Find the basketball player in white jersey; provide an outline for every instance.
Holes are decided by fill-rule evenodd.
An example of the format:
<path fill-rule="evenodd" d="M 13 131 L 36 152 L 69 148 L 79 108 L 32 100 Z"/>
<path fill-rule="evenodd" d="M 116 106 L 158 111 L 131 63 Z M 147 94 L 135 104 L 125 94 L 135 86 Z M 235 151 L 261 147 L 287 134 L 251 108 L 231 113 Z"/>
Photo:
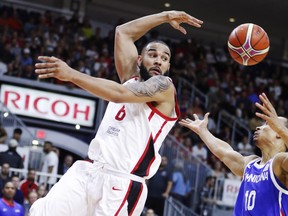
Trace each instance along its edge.
<path fill-rule="evenodd" d="M 109 80 L 87 76 L 69 67 L 66 63 L 55 57 L 38 57 L 43 63 L 36 63 L 36 72 L 40 78 L 47 78 L 54 77 L 64 81 L 69 81 L 105 100 L 110 101 L 100 126 L 95 137 L 90 144 L 88 154 L 93 163 L 81 161 L 76 162 L 44 198 L 35 202 L 31 209 L 31 216 L 60 216 L 67 215 L 71 216 L 126 215 L 140 215 L 144 207 L 147 195 L 145 181 L 154 175 L 160 164 L 161 158 L 158 152 L 164 139 L 178 118 L 179 114 L 176 98 L 175 88 L 170 78 L 163 76 L 169 70 L 171 54 L 169 47 L 162 41 L 149 42 L 143 49 L 139 56 L 134 42 L 151 29 L 163 23 L 168 23 L 174 28 L 186 34 L 186 30 L 179 24 L 184 23 L 197 27 L 201 27 L 201 21 L 183 12 L 171 11 L 156 14 L 137 19 L 117 27 L 115 37 L 115 62 L 118 75 L 123 85 Z"/>
<path fill-rule="evenodd" d="M 256 105 L 263 113 L 257 112 L 256 115 L 266 121 L 262 126 L 257 127 L 253 137 L 255 144 L 261 151 L 263 157 L 259 157 L 255 155 L 243 156 L 239 153 L 233 150 L 229 144 L 213 136 L 207 129 L 208 117 L 208 112 L 205 116 L 201 121 L 195 113 L 194 115 L 195 120 L 186 119 L 181 120 L 180 124 L 189 128 L 199 135 L 213 154 L 226 164 L 229 169 L 236 175 L 243 177 L 234 210 L 234 216 L 288 216 L 288 153 L 286 152 L 288 147 L 288 123 L 287 118 L 282 117 L 278 117 L 274 108 L 264 93 L 259 96 L 263 104 L 256 103 Z"/>

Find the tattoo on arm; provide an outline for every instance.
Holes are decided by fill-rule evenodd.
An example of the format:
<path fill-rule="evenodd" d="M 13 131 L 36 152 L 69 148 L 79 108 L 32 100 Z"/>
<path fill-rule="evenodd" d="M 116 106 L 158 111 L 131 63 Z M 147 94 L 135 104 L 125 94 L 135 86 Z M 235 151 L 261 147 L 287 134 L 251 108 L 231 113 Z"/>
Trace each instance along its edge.
<path fill-rule="evenodd" d="M 156 76 L 154 76 L 147 80 L 148 81 L 138 83 L 128 84 L 126 87 L 131 91 L 137 96 L 145 96 L 152 97 L 156 94 L 162 92 L 166 90 L 170 87 L 171 83 L 167 78 L 167 77 L 160 75 Z"/>

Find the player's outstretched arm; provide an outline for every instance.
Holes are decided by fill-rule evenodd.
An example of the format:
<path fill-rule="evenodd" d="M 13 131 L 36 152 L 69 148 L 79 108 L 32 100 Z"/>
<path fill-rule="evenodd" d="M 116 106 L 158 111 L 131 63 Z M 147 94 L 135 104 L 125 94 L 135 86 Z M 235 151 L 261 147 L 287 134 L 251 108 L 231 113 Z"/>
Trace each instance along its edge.
<path fill-rule="evenodd" d="M 128 103 L 139 102 L 137 103 L 156 101 L 162 102 L 167 101 L 167 97 L 174 94 L 174 89 L 173 85 L 166 76 L 159 75 L 151 77 L 151 78 L 144 82 L 131 83 L 125 86 L 113 81 L 105 79 L 92 77 L 78 71 L 74 69 L 69 66 L 63 61 L 55 57 L 44 56 L 40 56 L 38 59 L 43 62 L 35 64 L 35 71 L 38 75 L 40 79 L 49 78 L 53 77 L 59 79 L 63 81 L 68 81 L 73 83 L 83 89 L 105 100 L 106 100 L 118 103 L 124 102 Z"/>
<path fill-rule="evenodd" d="M 239 153 L 233 150 L 233 148 L 226 142 L 214 136 L 207 128 L 208 120 L 209 113 L 206 113 L 203 120 L 200 120 L 196 114 L 193 115 L 195 119 L 196 120 L 187 119 L 183 119 L 179 122 L 180 124 L 181 125 L 186 127 L 190 129 L 196 133 L 203 141 L 212 153 L 224 163 L 225 163 L 228 168 L 236 175 L 241 176 L 243 175 L 244 169 L 247 163 L 254 158 L 255 158 L 255 156 L 251 156 L 245 157 L 243 156 Z"/>
<path fill-rule="evenodd" d="M 262 104 L 258 103 L 256 103 L 256 105 L 262 112 L 263 113 L 257 112 L 256 111 L 256 116 L 260 117 L 262 119 L 267 122 L 270 127 L 283 139 L 288 149 L 288 131 L 287 124 L 288 126 L 287 119 L 286 120 L 286 126 L 285 124 L 285 120 L 281 119 L 277 114 L 275 109 L 272 104 L 268 98 L 265 93 L 263 93 L 259 95 L 260 101 L 261 99 Z"/>
<path fill-rule="evenodd" d="M 155 27 L 160 25 L 164 23 L 169 23 L 174 29 L 178 30 L 184 34 L 186 34 L 186 29 L 180 25 L 183 23 L 185 23 L 191 26 L 197 27 L 201 27 L 202 21 L 182 11 L 166 11 L 159 13 L 155 14 L 146 16 L 133 20 L 122 25 L 116 27 L 115 40 L 115 46 L 114 50 L 115 60 L 116 69 L 119 77 L 122 83 L 128 79 L 132 76 L 137 72 L 137 66 L 138 52 L 136 47 L 134 43 L 137 40 L 150 30 Z"/>

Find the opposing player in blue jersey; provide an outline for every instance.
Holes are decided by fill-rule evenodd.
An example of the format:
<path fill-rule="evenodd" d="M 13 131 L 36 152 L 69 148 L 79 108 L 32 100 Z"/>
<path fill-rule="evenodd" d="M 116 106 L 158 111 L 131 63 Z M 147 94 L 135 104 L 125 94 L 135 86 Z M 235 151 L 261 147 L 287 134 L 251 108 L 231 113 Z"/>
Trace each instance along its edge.
<path fill-rule="evenodd" d="M 256 115 L 266 121 L 262 126 L 257 127 L 253 137 L 255 144 L 261 151 L 262 157 L 254 155 L 244 157 L 238 152 L 233 150 L 229 144 L 217 138 L 208 131 L 207 126 L 209 113 L 205 114 L 204 120 L 200 120 L 196 114 L 194 114 L 195 120 L 187 119 L 180 120 L 180 124 L 187 127 L 195 132 L 205 143 L 212 153 L 225 163 L 230 170 L 236 175 L 243 177 L 234 210 L 234 216 L 288 216 L 288 154 L 286 151 L 288 147 L 288 123 L 287 118 L 277 116 L 274 108 L 264 93 L 259 96 L 262 104 L 257 103 L 256 105 L 263 113 L 257 112 Z"/>

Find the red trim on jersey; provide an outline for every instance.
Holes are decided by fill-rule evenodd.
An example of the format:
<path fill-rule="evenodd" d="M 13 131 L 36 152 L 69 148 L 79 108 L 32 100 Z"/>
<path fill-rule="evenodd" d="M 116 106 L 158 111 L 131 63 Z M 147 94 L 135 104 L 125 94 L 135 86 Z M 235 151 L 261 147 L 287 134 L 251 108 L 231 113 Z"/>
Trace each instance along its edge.
<path fill-rule="evenodd" d="M 160 116 L 164 119 L 168 121 L 174 121 L 178 119 L 178 117 L 174 118 L 172 118 L 168 116 L 167 116 L 159 111 L 158 109 L 153 106 L 151 102 L 147 102 L 149 103 L 146 103 L 152 111 L 159 115 Z M 176 112 L 177 114 L 177 111 Z"/>
<path fill-rule="evenodd" d="M 163 122 L 163 123 L 161 127 L 157 133 L 154 138 L 154 144 L 157 140 L 157 139 L 161 133 L 163 128 L 167 123 L 167 121 Z"/>
<path fill-rule="evenodd" d="M 150 168 L 155 159 L 155 155 L 151 160 L 148 166 L 147 165 L 146 174 L 144 175 L 148 176 L 150 171 Z"/>
<path fill-rule="evenodd" d="M 153 141 L 154 141 L 154 144 L 157 140 L 157 139 L 161 133 L 162 132 L 162 128 L 167 124 L 167 121 L 165 121 L 162 125 L 158 132 L 157 133 Z M 150 171 L 150 168 L 155 159 L 155 155 L 151 160 L 147 168 L 146 172 L 146 176 L 148 176 Z"/>
<path fill-rule="evenodd" d="M 285 216 L 284 211 L 283 213 L 282 208 L 280 212 L 281 216 Z"/>
<path fill-rule="evenodd" d="M 141 189 L 139 193 L 138 192 L 138 196 L 132 209 L 131 210 L 130 214 L 128 215 L 131 216 L 132 215 L 134 211 L 141 196 L 143 189 L 143 184 L 141 184 Z"/>
<path fill-rule="evenodd" d="M 136 171 L 134 170 L 137 170 L 140 164 L 143 160 L 143 159 L 146 155 L 147 152 L 149 148 L 150 141 L 152 138 L 152 134 L 150 134 L 150 136 L 147 143 L 146 142 L 146 147 L 143 153 L 135 166 L 131 172 L 132 174 Z"/>
<path fill-rule="evenodd" d="M 124 198 L 120 206 L 115 214 L 115 216 L 117 216 L 124 205 L 127 200 L 127 198 L 130 192 L 132 185 L 132 184 L 133 183 L 131 179 L 130 182 L 128 189 Z"/>
<path fill-rule="evenodd" d="M 152 110 L 148 118 L 149 122 L 151 120 L 155 113 L 152 111 L 154 110 Z"/>

